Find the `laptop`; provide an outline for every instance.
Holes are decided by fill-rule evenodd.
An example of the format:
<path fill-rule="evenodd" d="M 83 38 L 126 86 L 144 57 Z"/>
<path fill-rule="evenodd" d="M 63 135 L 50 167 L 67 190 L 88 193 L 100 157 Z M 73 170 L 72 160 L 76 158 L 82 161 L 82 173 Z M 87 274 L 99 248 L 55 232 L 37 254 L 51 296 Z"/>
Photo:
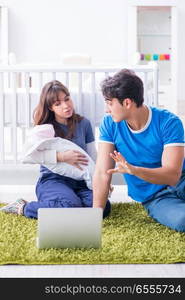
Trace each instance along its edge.
<path fill-rule="evenodd" d="M 100 208 L 39 208 L 38 213 L 37 247 L 41 249 L 48 248 L 97 248 L 101 247 L 102 224 L 103 210 Z"/>

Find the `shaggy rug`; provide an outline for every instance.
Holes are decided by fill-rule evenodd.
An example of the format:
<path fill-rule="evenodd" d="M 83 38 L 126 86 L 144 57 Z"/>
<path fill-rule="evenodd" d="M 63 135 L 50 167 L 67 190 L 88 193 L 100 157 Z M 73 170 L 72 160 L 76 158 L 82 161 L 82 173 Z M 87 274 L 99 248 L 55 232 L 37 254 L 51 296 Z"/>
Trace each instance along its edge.
<path fill-rule="evenodd" d="M 32 219 L 28 219 L 23 216 L 19 216 L 0 212 L 0 264 L 26 264 L 30 265 L 41 264 L 159 264 L 185 262 L 185 233 L 181 233 L 171 230 L 164 226 L 159 224 L 147 216 L 146 212 L 140 204 L 136 203 L 116 203 L 112 205 L 112 211 L 111 216 L 103 221 L 102 238 L 102 248 L 98 249 L 45 249 L 39 250 L 36 245 L 37 220 Z"/>

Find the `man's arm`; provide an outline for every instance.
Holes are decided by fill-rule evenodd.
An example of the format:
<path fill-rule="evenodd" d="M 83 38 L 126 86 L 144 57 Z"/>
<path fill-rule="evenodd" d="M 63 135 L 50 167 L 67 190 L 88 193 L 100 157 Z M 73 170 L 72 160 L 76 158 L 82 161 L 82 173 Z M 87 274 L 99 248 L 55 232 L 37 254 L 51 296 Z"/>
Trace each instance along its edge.
<path fill-rule="evenodd" d="M 96 162 L 97 154 L 96 145 L 95 147 L 95 142 L 94 141 L 86 144 L 87 148 L 87 152 L 89 156 L 93 159 L 94 162 Z"/>
<path fill-rule="evenodd" d="M 167 146 L 169 147 L 165 147 L 163 152 L 162 159 L 162 164 L 161 168 L 152 169 L 144 168 L 139 167 L 135 168 L 134 175 L 138 176 L 146 181 L 156 184 L 165 184 L 173 186 L 177 184 L 177 183 L 180 178 L 182 171 L 182 166 L 184 158 L 184 147 L 180 146 Z"/>
<path fill-rule="evenodd" d="M 184 147 L 180 146 L 167 146 L 169 147 L 165 147 L 162 156 L 162 166 L 158 168 L 146 168 L 134 166 L 125 161 L 124 157 L 121 154 L 115 155 L 113 153 L 112 158 L 120 165 L 115 169 L 109 170 L 108 173 L 115 173 L 117 172 L 122 173 L 126 173 L 137 176 L 138 177 L 148 182 L 155 184 L 160 184 L 160 185 L 164 184 L 173 186 L 177 184 L 177 183 L 180 178 L 182 171 L 182 166 L 184 159 Z"/>
<path fill-rule="evenodd" d="M 111 159 L 110 154 L 115 149 L 113 144 L 104 142 L 100 142 L 98 146 L 98 154 L 96 163 L 95 172 L 93 178 L 93 207 L 100 207 L 104 208 L 108 197 L 110 184 L 112 176 L 112 174 L 108 174 L 107 171 L 108 169 L 113 168 L 115 164 L 113 159 Z"/>

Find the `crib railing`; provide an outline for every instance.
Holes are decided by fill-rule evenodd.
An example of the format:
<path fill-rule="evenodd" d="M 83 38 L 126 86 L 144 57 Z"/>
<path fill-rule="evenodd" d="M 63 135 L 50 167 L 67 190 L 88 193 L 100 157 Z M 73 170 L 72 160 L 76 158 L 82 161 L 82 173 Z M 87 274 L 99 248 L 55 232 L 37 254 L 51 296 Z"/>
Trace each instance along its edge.
<path fill-rule="evenodd" d="M 88 67 L 78 68 L 55 66 L 13 65 L 11 66 L 0 66 L 0 165 L 9 163 L 18 164 L 20 161 L 20 156 L 27 132 L 32 126 L 32 117 L 33 111 L 39 100 L 41 89 L 46 82 L 56 79 L 62 82 L 68 87 L 75 105 L 75 111 L 87 117 L 91 122 L 93 129 L 98 126 L 104 113 L 104 101 L 100 89 L 100 82 L 106 77 L 113 74 L 124 67 L 108 67 L 100 68 Z M 132 67 L 124 66 L 125 67 L 133 70 L 143 80 L 144 86 L 144 95 L 145 103 L 154 106 L 158 106 L 158 70 L 156 65 L 152 66 L 138 66 Z"/>

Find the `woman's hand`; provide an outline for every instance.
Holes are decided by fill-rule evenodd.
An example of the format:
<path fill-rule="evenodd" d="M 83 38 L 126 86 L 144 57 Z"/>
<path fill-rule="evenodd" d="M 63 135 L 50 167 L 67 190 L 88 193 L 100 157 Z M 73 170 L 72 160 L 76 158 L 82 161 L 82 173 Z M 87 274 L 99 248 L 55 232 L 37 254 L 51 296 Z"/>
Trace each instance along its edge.
<path fill-rule="evenodd" d="M 117 166 L 116 168 L 107 170 L 108 175 L 109 174 L 118 173 L 126 173 L 132 175 L 133 175 L 133 172 L 135 167 L 128 163 L 125 159 L 119 152 L 115 151 L 114 150 L 114 154 L 110 153 L 111 159 L 112 157 L 115 162 L 116 162 Z"/>
<path fill-rule="evenodd" d="M 72 165 L 78 168 L 78 169 L 83 170 L 81 166 L 79 165 L 88 165 L 88 160 L 86 156 L 79 151 L 75 150 L 69 150 L 67 151 L 61 152 L 57 152 L 57 161 L 60 162 L 64 162 Z"/>

